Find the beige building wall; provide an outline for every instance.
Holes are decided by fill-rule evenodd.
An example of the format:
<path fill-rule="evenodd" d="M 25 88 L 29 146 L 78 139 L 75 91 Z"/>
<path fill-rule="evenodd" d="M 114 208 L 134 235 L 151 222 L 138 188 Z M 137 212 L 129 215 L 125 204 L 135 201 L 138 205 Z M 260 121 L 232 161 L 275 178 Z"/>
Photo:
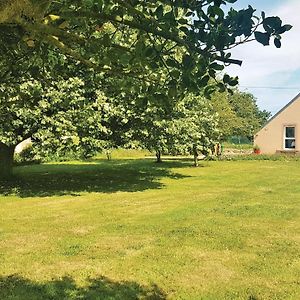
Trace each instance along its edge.
<path fill-rule="evenodd" d="M 300 151 L 300 94 L 294 99 L 284 108 L 267 123 L 254 137 L 254 144 L 259 146 L 262 154 L 274 154 L 280 152 L 291 152 Z M 285 127 L 295 127 L 295 149 L 290 150 L 285 148 Z"/>

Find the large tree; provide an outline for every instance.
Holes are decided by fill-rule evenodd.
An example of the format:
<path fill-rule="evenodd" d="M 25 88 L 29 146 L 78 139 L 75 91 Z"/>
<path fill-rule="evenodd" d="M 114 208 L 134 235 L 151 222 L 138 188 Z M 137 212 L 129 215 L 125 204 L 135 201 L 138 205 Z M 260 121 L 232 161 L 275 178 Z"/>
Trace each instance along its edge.
<path fill-rule="evenodd" d="M 102 118 L 106 104 L 106 98 L 101 91 L 93 90 L 81 79 L 76 77 L 65 80 L 53 80 L 43 84 L 35 80 L 26 80 L 18 85 L 11 83 L 0 84 L 0 118 L 5 121 L 0 124 L 0 160 L 1 164 L 0 173 L 0 177 L 6 177 L 10 174 L 12 167 L 14 150 L 17 144 L 28 138 L 32 138 L 34 142 L 39 142 L 44 148 L 46 152 L 55 149 L 60 149 L 72 147 L 79 149 L 85 149 L 86 153 L 94 149 L 101 149 L 101 141 L 106 140 L 110 130 L 102 123 Z"/>
<path fill-rule="evenodd" d="M 161 162 L 161 158 L 162 154 L 193 154 L 196 167 L 198 164 L 198 157 L 200 153 L 206 155 L 213 152 L 213 148 L 219 139 L 219 132 L 217 128 L 217 123 L 218 119 L 216 114 L 212 113 L 209 104 L 203 96 L 196 96 L 192 94 L 187 94 L 183 99 L 179 99 L 173 106 L 166 109 L 156 106 L 148 105 L 146 110 L 140 115 L 137 124 L 138 130 L 134 128 L 132 136 L 133 140 L 139 141 L 140 145 L 151 151 L 156 151 L 157 162 Z"/>
<path fill-rule="evenodd" d="M 266 17 L 263 12 L 259 17 L 251 6 L 239 11 L 230 8 L 226 14 L 223 5 L 237 2 L 233 0 L 161 0 L 157 1 L 131 0 L 2 0 L 0 4 L 0 80 L 4 87 L 1 102 L 1 109 L 11 111 L 12 103 L 6 90 L 8 86 L 16 91 L 19 84 L 38 79 L 42 89 L 52 80 L 66 80 L 77 71 L 80 78 L 93 69 L 97 77 L 105 83 L 109 79 L 109 90 L 112 91 L 114 86 L 121 86 L 123 94 L 140 93 L 139 99 L 149 98 L 159 104 L 176 102 L 186 91 L 197 93 L 203 90 L 208 97 L 216 88 L 223 92 L 226 87 L 237 85 L 237 79 L 225 75 L 218 81 L 218 72 L 223 70 L 227 64 L 241 64 L 241 61 L 231 58 L 230 49 L 254 39 L 267 46 L 273 38 L 276 47 L 280 47 L 281 34 L 290 29 L 291 25 L 283 25 L 279 17 Z M 0 137 L 0 167 L 2 173 L 11 168 L 11 153 L 15 142 Z M 4 129 L 9 125 L 4 112 L 1 116 L 2 132 L 8 133 Z M 27 97 L 23 105 L 28 108 L 33 102 Z M 23 114 L 17 113 L 11 123 L 18 124 L 18 118 Z M 59 105 L 51 103 L 50 108 L 57 111 Z M 23 100 L 23 93 L 13 96 Z"/>
<path fill-rule="evenodd" d="M 101 121 L 106 128 L 109 128 L 109 134 L 104 137 L 107 146 L 116 147 L 142 147 L 147 149 L 156 153 L 157 161 L 160 162 L 162 154 L 194 154 L 199 153 L 208 154 L 219 138 L 219 132 L 217 128 L 218 119 L 217 114 L 212 113 L 212 108 L 203 95 L 196 95 L 188 92 L 184 97 L 174 99 L 161 95 L 159 87 L 145 90 L 141 87 L 138 89 L 132 88 L 130 92 L 124 92 L 122 86 L 115 86 L 111 90 L 111 85 L 107 81 L 101 88 L 107 97 L 105 108 L 102 112 Z M 125 83 L 130 85 L 131 79 Z"/>

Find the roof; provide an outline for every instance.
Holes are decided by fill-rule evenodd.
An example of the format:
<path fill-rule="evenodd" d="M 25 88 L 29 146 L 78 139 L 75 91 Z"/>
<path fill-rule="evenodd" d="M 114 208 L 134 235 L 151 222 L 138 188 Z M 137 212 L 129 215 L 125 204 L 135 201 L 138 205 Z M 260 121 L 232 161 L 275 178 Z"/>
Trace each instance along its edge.
<path fill-rule="evenodd" d="M 265 127 L 279 115 L 286 109 L 291 105 L 297 100 L 300 98 L 300 93 L 296 96 L 287 104 L 273 116 L 267 121 L 267 122 L 257 133 L 263 129 Z"/>

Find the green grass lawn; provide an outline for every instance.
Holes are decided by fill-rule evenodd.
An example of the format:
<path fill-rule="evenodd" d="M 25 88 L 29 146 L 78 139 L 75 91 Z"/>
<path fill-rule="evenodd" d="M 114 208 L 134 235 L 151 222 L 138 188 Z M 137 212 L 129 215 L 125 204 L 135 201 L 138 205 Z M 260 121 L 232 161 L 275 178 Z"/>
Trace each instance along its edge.
<path fill-rule="evenodd" d="M 0 185 L 0 299 L 45 300 L 78 299 L 249 299 L 300 299 L 300 169 L 298 161 L 241 161 L 203 162 L 201 167 L 194 169 L 188 161 L 171 160 L 157 165 L 151 159 L 117 160 L 112 161 L 96 160 L 84 163 L 79 162 L 16 167 L 17 180 Z"/>

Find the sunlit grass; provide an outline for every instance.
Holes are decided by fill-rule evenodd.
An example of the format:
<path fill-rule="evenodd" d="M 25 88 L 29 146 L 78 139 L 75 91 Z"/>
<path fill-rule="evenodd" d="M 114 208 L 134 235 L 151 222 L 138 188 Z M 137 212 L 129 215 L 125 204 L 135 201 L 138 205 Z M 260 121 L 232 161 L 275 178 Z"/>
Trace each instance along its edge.
<path fill-rule="evenodd" d="M 252 150 L 253 148 L 253 144 L 238 144 L 226 142 L 222 143 L 225 150 L 231 149 L 242 150 Z"/>
<path fill-rule="evenodd" d="M 107 151 L 104 151 L 96 156 L 96 158 L 103 159 L 108 159 L 107 154 L 109 153 L 111 159 L 121 159 L 128 158 L 126 159 L 139 158 L 153 155 L 154 154 L 147 150 L 135 149 L 124 149 L 120 148 L 118 149 L 111 149 Z"/>
<path fill-rule="evenodd" d="M 298 162 L 266 161 L 203 162 L 200 168 L 191 168 L 191 162 L 171 160 L 156 165 L 152 159 L 118 160 L 111 161 L 99 160 L 83 163 L 67 163 L 20 167 L 16 169 L 17 180 L 1 186 L 0 209 L 0 299 L 176 299 L 300 299 L 300 211 L 300 170 Z"/>

